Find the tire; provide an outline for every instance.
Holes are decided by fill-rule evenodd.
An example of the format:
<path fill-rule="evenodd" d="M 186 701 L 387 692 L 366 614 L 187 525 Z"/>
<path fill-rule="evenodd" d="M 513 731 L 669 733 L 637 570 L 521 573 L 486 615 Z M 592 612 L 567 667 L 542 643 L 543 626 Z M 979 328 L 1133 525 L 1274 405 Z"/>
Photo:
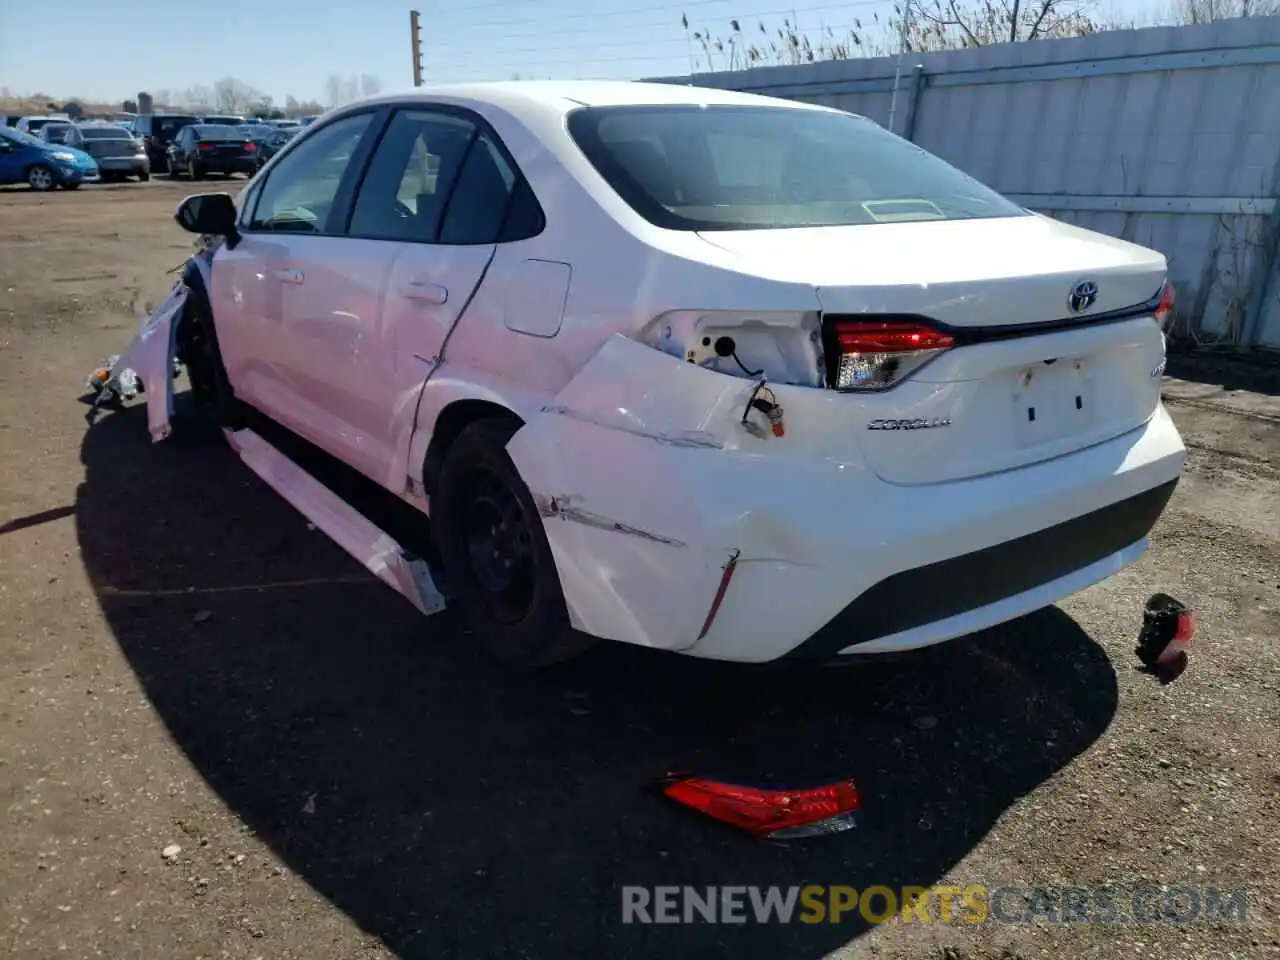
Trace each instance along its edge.
<path fill-rule="evenodd" d="M 189 178 L 193 182 L 204 179 L 206 173 L 193 161 L 189 161 L 187 168 Z"/>
<path fill-rule="evenodd" d="M 138 178 L 139 182 L 148 182 L 150 179 L 150 172 L 143 172 L 138 174 Z"/>
<path fill-rule="evenodd" d="M 432 526 L 445 574 L 445 585 L 450 601 L 457 604 L 465 621 L 495 657 L 508 663 L 528 667 L 545 666 L 572 658 L 592 645 L 593 639 L 572 630 L 555 563 L 536 504 L 504 448 L 520 426 L 512 420 L 492 418 L 472 423 L 453 442 L 445 459 L 431 506 Z"/>
<path fill-rule="evenodd" d="M 32 190 L 43 192 L 52 191 L 57 185 L 57 178 L 52 169 L 44 164 L 36 164 L 28 169 L 26 177 L 28 184 Z"/>
<path fill-rule="evenodd" d="M 242 425 L 241 407 L 235 397 L 220 354 L 213 317 L 204 294 L 196 288 L 191 288 L 185 306 L 178 346 L 179 358 L 186 370 L 194 402 L 202 418 L 219 427 L 235 429 Z"/>

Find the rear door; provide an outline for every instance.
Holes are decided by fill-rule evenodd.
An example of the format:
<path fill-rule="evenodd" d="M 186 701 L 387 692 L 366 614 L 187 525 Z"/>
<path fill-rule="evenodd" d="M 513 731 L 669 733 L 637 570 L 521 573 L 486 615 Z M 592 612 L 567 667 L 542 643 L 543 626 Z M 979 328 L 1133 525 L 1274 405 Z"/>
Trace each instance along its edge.
<path fill-rule="evenodd" d="M 493 137 L 474 116 L 441 108 L 396 110 L 384 134 L 353 204 L 348 234 L 360 250 L 338 269 L 363 279 L 382 278 L 382 312 L 365 314 L 352 326 L 342 369 L 334 378 L 350 420 L 353 464 L 378 479 L 389 478 L 401 431 L 411 424 L 410 412 L 423 382 L 439 362 L 445 340 L 461 316 L 492 260 L 515 178 L 513 166 L 505 160 Z"/>

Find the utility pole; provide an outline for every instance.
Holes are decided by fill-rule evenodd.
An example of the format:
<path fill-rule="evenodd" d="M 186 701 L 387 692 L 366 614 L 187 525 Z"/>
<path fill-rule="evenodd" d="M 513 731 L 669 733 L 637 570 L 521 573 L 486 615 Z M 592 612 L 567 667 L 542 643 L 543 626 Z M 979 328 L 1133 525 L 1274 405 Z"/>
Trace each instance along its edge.
<path fill-rule="evenodd" d="M 423 80 L 423 70 L 421 50 L 420 27 L 420 13 L 416 10 L 410 10 L 410 25 L 413 67 L 413 86 L 418 87 L 422 86 Z"/>
<path fill-rule="evenodd" d="M 889 116 L 889 129 L 891 133 L 896 132 L 895 128 L 898 94 L 902 72 L 902 59 L 906 49 L 908 40 L 908 19 L 910 12 L 910 0 L 902 0 L 899 42 L 899 48 L 896 61 Z"/>

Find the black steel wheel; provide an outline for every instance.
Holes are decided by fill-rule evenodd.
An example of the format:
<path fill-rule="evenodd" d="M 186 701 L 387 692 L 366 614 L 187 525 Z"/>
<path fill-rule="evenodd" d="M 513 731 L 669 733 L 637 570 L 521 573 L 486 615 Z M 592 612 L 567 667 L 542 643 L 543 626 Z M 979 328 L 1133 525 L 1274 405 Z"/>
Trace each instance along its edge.
<path fill-rule="evenodd" d="M 504 448 L 520 425 L 508 419 L 486 419 L 468 426 L 453 443 L 442 467 L 438 487 L 431 499 L 431 520 L 443 565 L 449 599 L 493 654 L 505 661 L 526 666 L 542 666 L 569 659 L 589 647 L 593 639 L 572 630 L 557 571 L 535 502 Z"/>

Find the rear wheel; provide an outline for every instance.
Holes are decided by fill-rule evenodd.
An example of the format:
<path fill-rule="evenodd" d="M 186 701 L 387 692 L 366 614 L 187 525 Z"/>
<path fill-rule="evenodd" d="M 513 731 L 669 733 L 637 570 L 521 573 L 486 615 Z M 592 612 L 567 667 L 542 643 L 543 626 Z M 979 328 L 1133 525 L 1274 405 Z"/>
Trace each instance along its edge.
<path fill-rule="evenodd" d="M 456 601 L 466 621 L 494 655 L 507 662 L 527 666 L 543 666 L 571 658 L 591 646 L 593 639 L 572 630 L 556 567 L 535 502 L 504 448 L 520 426 L 514 421 L 496 418 L 479 421 L 466 428 L 452 445 L 441 470 L 438 487 L 432 498 L 431 516 L 451 601 Z"/>
<path fill-rule="evenodd" d="M 145 171 L 138 174 L 138 178 L 140 182 L 148 182 L 150 178 L 150 173 Z"/>
<path fill-rule="evenodd" d="M 187 164 L 187 168 L 188 176 L 192 182 L 203 179 L 205 175 L 204 171 L 200 168 L 194 160 L 190 160 Z"/>
<path fill-rule="evenodd" d="M 43 164 L 36 164 L 27 170 L 27 182 L 31 189 L 38 191 L 52 191 L 56 185 L 56 178 L 51 168 Z"/>

